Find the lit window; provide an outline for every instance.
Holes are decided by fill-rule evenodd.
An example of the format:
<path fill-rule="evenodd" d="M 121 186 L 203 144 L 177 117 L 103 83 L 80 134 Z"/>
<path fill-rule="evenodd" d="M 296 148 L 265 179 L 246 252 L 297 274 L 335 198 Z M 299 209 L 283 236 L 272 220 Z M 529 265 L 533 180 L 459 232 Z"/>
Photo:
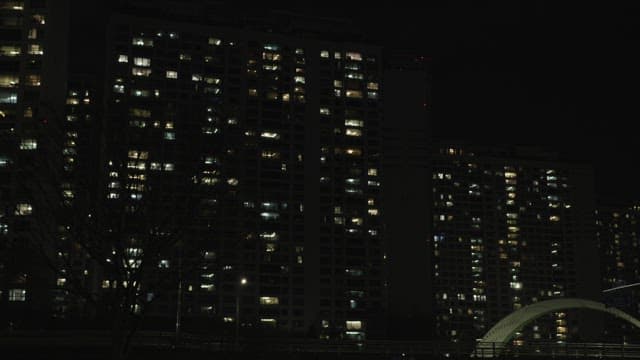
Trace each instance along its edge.
<path fill-rule="evenodd" d="M 32 55 L 43 55 L 44 52 L 42 46 L 38 44 L 30 44 L 28 49 L 28 53 Z"/>
<path fill-rule="evenodd" d="M 16 75 L 0 75 L 0 87 L 17 87 L 20 81 L 18 76 Z"/>
<path fill-rule="evenodd" d="M 132 75 L 136 76 L 140 76 L 147 77 L 151 74 L 151 69 L 150 69 L 134 67 L 132 69 Z"/>
<path fill-rule="evenodd" d="M 362 56 L 360 53 L 356 52 L 348 52 L 345 54 L 347 60 L 357 61 L 361 61 L 362 60 Z"/>
<path fill-rule="evenodd" d="M 350 98 L 362 98 L 362 91 L 356 90 L 347 90 L 346 92 L 346 96 Z"/>
<path fill-rule="evenodd" d="M 22 216 L 31 215 L 33 211 L 32 205 L 27 203 L 20 203 L 16 205 L 16 209 L 14 213 L 15 215 Z"/>
<path fill-rule="evenodd" d="M 192 81 L 194 81 L 198 82 L 202 81 L 203 78 L 202 75 L 198 74 L 193 74 L 192 77 Z"/>
<path fill-rule="evenodd" d="M 178 74 L 177 71 L 168 70 L 167 72 L 166 70 L 166 78 L 172 79 L 176 79 L 178 78 Z"/>
<path fill-rule="evenodd" d="M 280 138 L 280 136 L 278 133 L 274 132 L 268 132 L 266 131 L 261 133 L 261 137 L 264 138 L 270 139 L 274 139 L 276 140 Z"/>
<path fill-rule="evenodd" d="M 34 14 L 32 17 L 32 18 L 35 22 L 40 24 L 43 25 L 46 23 L 45 18 L 45 16 L 41 14 Z"/>
<path fill-rule="evenodd" d="M 360 156 L 362 153 L 361 149 L 355 148 L 347 148 L 345 151 L 346 154 L 353 156 Z"/>
<path fill-rule="evenodd" d="M 13 92 L 1 91 L 0 89 L 0 104 L 16 104 L 18 99 L 18 97 L 17 93 Z"/>
<path fill-rule="evenodd" d="M 355 129 L 347 128 L 345 134 L 348 136 L 359 137 L 362 135 L 362 131 L 359 129 Z"/>
<path fill-rule="evenodd" d="M 28 39 L 32 40 L 37 39 L 38 35 L 38 33 L 37 29 L 33 28 L 31 28 L 28 33 Z"/>
<path fill-rule="evenodd" d="M 131 90 L 131 95 L 135 96 L 136 97 L 148 97 L 150 96 L 150 92 L 149 90 L 141 89 L 135 89 Z"/>
<path fill-rule="evenodd" d="M 275 327 L 277 324 L 277 320 L 273 318 L 261 318 L 260 321 L 260 323 L 266 326 Z"/>
<path fill-rule="evenodd" d="M 324 58 L 329 58 L 329 51 L 325 50 L 322 50 L 320 54 L 321 57 Z"/>
<path fill-rule="evenodd" d="M 136 57 L 134 59 L 134 65 L 138 66 L 149 67 L 151 64 L 151 60 L 150 58 Z"/>
<path fill-rule="evenodd" d="M 210 37 L 208 40 L 208 44 L 210 45 L 219 46 L 221 43 L 221 39 Z"/>
<path fill-rule="evenodd" d="M 323 107 L 321 108 L 320 109 L 320 114 L 325 115 L 330 115 L 331 113 L 330 109 L 328 108 Z"/>
<path fill-rule="evenodd" d="M 274 212 L 264 212 L 260 213 L 261 218 L 265 220 L 275 220 L 279 218 L 279 214 Z"/>
<path fill-rule="evenodd" d="M 362 321 L 348 320 L 346 322 L 346 329 L 349 330 L 361 330 L 362 328 Z"/>
<path fill-rule="evenodd" d="M 345 126 L 362 127 L 364 126 L 364 122 L 362 120 L 350 119 L 346 119 L 345 122 Z"/>
<path fill-rule="evenodd" d="M 4 56 L 11 57 L 19 56 L 21 53 L 21 49 L 19 46 L 7 45 L 2 45 L 4 46 L 0 46 L 0 56 Z"/>
<path fill-rule="evenodd" d="M 121 55 L 123 54 L 119 55 L 118 60 L 119 63 L 128 63 L 128 56 L 126 55 Z"/>
<path fill-rule="evenodd" d="M 9 289 L 9 296 L 8 300 L 11 302 L 22 302 L 26 301 L 26 290 L 24 289 Z"/>
<path fill-rule="evenodd" d="M 264 297 L 260 297 L 260 304 L 263 305 L 278 305 L 279 303 L 279 299 L 278 297 L 262 296 Z"/>
<path fill-rule="evenodd" d="M 113 89 L 114 92 L 119 93 L 124 93 L 125 91 L 125 86 L 121 84 L 114 84 Z"/>
<path fill-rule="evenodd" d="M 261 154 L 262 158 L 271 159 L 276 159 L 280 157 L 280 156 L 279 152 L 275 151 L 273 151 L 263 150 Z"/>
<path fill-rule="evenodd" d="M 20 150 L 36 150 L 37 148 L 37 140 L 35 139 L 22 139 L 20 144 L 19 146 Z"/>
<path fill-rule="evenodd" d="M 175 140 L 175 132 L 165 132 L 164 135 L 164 139 L 167 140 Z"/>
<path fill-rule="evenodd" d="M 153 39 L 144 38 L 138 37 L 132 39 L 132 45 L 138 46 L 142 46 L 153 47 L 154 43 L 153 44 Z"/>

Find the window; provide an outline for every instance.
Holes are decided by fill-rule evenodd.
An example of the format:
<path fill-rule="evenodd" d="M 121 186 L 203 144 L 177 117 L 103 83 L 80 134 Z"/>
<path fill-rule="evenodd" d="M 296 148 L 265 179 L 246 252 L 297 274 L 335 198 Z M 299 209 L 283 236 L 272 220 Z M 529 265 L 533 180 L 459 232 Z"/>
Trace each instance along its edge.
<path fill-rule="evenodd" d="M 150 69 L 134 67 L 132 69 L 132 75 L 136 76 L 140 76 L 147 77 L 151 74 L 151 69 Z"/>
<path fill-rule="evenodd" d="M 208 39 L 208 43 L 209 45 L 218 46 L 221 44 L 221 39 L 211 37 Z"/>
<path fill-rule="evenodd" d="M 150 92 L 149 90 L 141 89 L 135 89 L 131 90 L 131 95 L 135 96 L 136 97 L 148 97 L 150 96 Z"/>
<path fill-rule="evenodd" d="M 347 52 L 346 55 L 346 59 L 354 61 L 360 61 L 362 60 L 362 56 L 360 53 L 356 52 Z"/>
<path fill-rule="evenodd" d="M 329 58 L 329 51 L 325 50 L 322 50 L 320 54 L 321 57 L 324 58 Z"/>
<path fill-rule="evenodd" d="M 362 127 L 363 127 L 364 123 L 362 120 L 352 119 L 345 119 L 345 126 Z"/>
<path fill-rule="evenodd" d="M 20 144 L 19 146 L 20 150 L 33 150 L 37 149 L 37 140 L 35 139 L 22 139 Z"/>
<path fill-rule="evenodd" d="M 362 322 L 358 320 L 347 320 L 346 323 L 346 329 L 349 330 L 361 330 L 362 328 Z"/>
<path fill-rule="evenodd" d="M 19 77 L 16 75 L 0 75 L 0 87 L 17 87 L 19 83 Z"/>
<path fill-rule="evenodd" d="M 33 214 L 32 213 L 33 209 L 31 204 L 25 203 L 18 203 L 16 206 L 15 215 L 24 216 Z"/>
<path fill-rule="evenodd" d="M 44 52 L 42 46 L 39 44 L 30 44 L 28 50 L 28 54 L 33 55 L 43 55 Z"/>
<path fill-rule="evenodd" d="M 122 54 L 118 56 L 118 62 L 121 63 L 128 63 L 128 57 L 129 56 L 125 55 Z"/>
<path fill-rule="evenodd" d="M 277 320 L 273 318 L 261 318 L 260 320 L 261 324 L 265 325 L 266 326 L 275 327 L 277 324 Z"/>
<path fill-rule="evenodd" d="M 0 46 L 0 56 L 4 56 L 13 57 L 18 56 L 21 54 L 21 50 L 20 46 L 6 45 L 2 45 L 4 46 Z"/>
<path fill-rule="evenodd" d="M 24 289 L 10 289 L 9 292 L 9 298 L 8 300 L 12 302 L 22 302 L 26 301 L 26 290 Z"/>
<path fill-rule="evenodd" d="M 278 305 L 279 303 L 279 298 L 277 297 L 266 296 L 262 296 L 261 298 L 260 296 L 260 304 L 263 305 Z"/>
<path fill-rule="evenodd" d="M 17 102 L 18 97 L 17 93 L 13 92 L 3 91 L 0 90 L 0 104 L 16 104 Z"/>
<path fill-rule="evenodd" d="M 363 96 L 362 91 L 356 90 L 347 90 L 346 92 L 346 96 L 349 98 L 362 98 Z"/>
<path fill-rule="evenodd" d="M 173 79 L 177 79 L 178 77 L 178 75 L 177 71 L 167 70 L 166 73 L 166 78 Z"/>
<path fill-rule="evenodd" d="M 346 133 L 344 133 L 348 136 L 359 137 L 362 135 L 362 131 L 359 129 L 352 129 L 348 128 L 350 129 L 346 129 Z"/>
<path fill-rule="evenodd" d="M 136 37 L 132 39 L 132 45 L 136 46 L 140 46 L 153 47 L 154 44 L 152 39 L 137 37 Z"/>
<path fill-rule="evenodd" d="M 151 59 L 147 58 L 140 57 L 136 57 L 135 59 L 134 57 L 134 65 L 138 66 L 149 67 L 151 64 Z"/>
<path fill-rule="evenodd" d="M 279 134 L 275 132 L 271 132 L 265 131 L 266 132 L 262 132 L 261 135 L 262 138 L 272 139 L 276 140 L 280 138 L 280 136 Z"/>

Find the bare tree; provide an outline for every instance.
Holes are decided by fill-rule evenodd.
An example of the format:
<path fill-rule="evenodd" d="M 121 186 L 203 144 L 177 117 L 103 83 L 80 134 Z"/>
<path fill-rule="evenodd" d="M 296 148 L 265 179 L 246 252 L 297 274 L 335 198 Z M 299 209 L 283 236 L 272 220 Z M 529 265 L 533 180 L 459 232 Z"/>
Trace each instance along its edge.
<path fill-rule="evenodd" d="M 186 240 L 193 232 L 193 222 L 197 209 L 197 187 L 189 175 L 191 171 L 184 171 L 167 181 L 150 182 L 141 199 L 134 201 L 127 200 L 93 201 L 86 188 L 77 187 L 72 202 L 61 195 L 61 181 L 55 165 L 42 156 L 40 161 L 34 161 L 23 168 L 26 188 L 33 198 L 34 207 L 31 234 L 31 245 L 51 272 L 59 291 L 86 314 L 107 314 L 111 325 L 112 359 L 126 359 L 130 353 L 134 336 L 157 299 L 173 294 L 185 275 L 196 266 L 196 261 L 183 261 L 183 258 L 197 259 L 195 247 L 185 247 Z M 50 151 L 58 151 L 53 145 Z"/>

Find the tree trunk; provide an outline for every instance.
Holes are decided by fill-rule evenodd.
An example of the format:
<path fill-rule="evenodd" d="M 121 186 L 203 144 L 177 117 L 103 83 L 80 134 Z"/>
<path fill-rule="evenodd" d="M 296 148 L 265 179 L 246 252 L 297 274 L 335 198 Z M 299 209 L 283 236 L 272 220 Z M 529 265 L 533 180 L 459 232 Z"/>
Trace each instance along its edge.
<path fill-rule="evenodd" d="M 126 339 L 126 328 L 125 323 L 124 312 L 121 306 L 116 306 L 114 313 L 113 321 L 112 325 L 111 344 L 111 360 L 125 360 L 127 356 L 128 352 L 128 345 Z"/>

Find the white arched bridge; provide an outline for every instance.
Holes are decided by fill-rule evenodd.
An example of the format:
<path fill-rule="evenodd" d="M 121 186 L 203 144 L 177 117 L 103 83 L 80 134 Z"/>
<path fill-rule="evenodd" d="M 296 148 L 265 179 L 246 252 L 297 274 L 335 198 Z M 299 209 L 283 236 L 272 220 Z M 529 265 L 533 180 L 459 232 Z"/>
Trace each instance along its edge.
<path fill-rule="evenodd" d="M 584 309 L 593 310 L 610 314 L 623 320 L 631 324 L 640 330 L 640 321 L 632 316 L 620 310 L 595 301 L 577 298 L 563 298 L 538 302 L 524 307 L 510 314 L 502 319 L 491 328 L 478 343 L 474 355 L 481 357 L 491 357 L 498 356 L 500 353 L 515 336 L 517 332 L 536 319 L 546 314 L 569 309 Z"/>

